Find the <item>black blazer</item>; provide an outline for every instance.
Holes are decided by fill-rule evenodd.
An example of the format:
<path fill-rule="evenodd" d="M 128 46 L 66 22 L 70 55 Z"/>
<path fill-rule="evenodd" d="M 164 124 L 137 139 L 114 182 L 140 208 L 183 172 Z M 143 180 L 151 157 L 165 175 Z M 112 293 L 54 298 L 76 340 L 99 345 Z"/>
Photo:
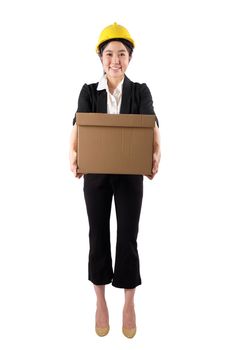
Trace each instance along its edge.
<path fill-rule="evenodd" d="M 125 76 L 122 89 L 122 99 L 120 111 L 121 114 L 138 114 L 155 115 L 155 119 L 158 126 L 159 126 L 158 120 L 155 114 L 153 106 L 153 102 L 151 94 L 149 89 L 145 83 L 141 84 L 133 82 Z M 98 82 L 93 84 L 84 84 L 79 95 L 77 112 L 88 113 L 107 113 L 107 94 L 106 90 L 97 90 Z M 73 121 L 73 125 L 75 124 L 76 118 L 74 117 Z"/>

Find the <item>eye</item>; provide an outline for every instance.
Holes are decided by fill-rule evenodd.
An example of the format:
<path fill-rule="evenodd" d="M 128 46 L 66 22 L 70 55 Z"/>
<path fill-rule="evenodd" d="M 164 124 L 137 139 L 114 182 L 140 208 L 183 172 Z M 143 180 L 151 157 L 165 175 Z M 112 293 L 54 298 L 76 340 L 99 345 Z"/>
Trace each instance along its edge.
<path fill-rule="evenodd" d="M 107 53 L 106 56 L 110 56 L 111 58 L 112 54 L 113 53 Z"/>
<path fill-rule="evenodd" d="M 121 53 L 120 56 L 125 56 L 125 53 Z"/>

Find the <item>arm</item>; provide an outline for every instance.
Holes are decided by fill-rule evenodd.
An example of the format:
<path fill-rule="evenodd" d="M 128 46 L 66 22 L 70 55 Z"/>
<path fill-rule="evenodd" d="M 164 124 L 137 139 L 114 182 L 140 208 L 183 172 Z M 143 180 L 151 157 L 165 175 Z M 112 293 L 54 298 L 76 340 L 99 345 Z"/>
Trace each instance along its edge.
<path fill-rule="evenodd" d="M 158 119 L 154 111 L 152 96 L 150 91 L 147 85 L 144 83 L 145 84 L 141 84 L 140 93 L 140 109 L 139 113 L 141 114 L 150 115 L 154 115 L 157 126 L 159 127 L 159 124 Z"/>
<path fill-rule="evenodd" d="M 76 112 L 80 112 L 87 113 L 92 111 L 92 105 L 90 95 L 90 91 L 87 84 L 84 84 L 80 92 L 80 94 L 78 100 L 78 107 Z M 73 125 L 75 125 L 76 121 L 76 114 L 73 119 Z"/>
<path fill-rule="evenodd" d="M 73 120 L 73 128 L 71 132 L 70 141 L 69 159 L 70 161 L 70 169 L 73 173 L 75 177 L 80 178 L 81 178 L 83 174 L 79 173 L 78 173 L 77 152 L 78 152 L 77 148 L 78 144 L 78 128 L 76 122 L 76 114 Z M 89 91 L 87 84 L 84 84 L 81 90 L 78 101 L 78 107 L 77 111 L 80 112 L 90 112 L 91 110 L 91 102 L 90 98 Z"/>
<path fill-rule="evenodd" d="M 141 90 L 140 97 L 141 95 L 140 113 L 142 114 L 155 115 L 155 121 L 156 123 L 154 129 L 153 153 L 152 166 L 152 174 L 147 176 L 148 178 L 152 180 L 158 171 L 159 164 L 161 156 L 160 138 L 159 129 L 159 124 L 157 116 L 155 114 L 154 110 L 152 97 L 149 89 L 146 84 L 142 84 L 141 86 Z"/>
<path fill-rule="evenodd" d="M 159 165 L 161 157 L 161 153 L 160 138 L 159 129 L 157 125 L 155 125 L 154 130 L 154 135 L 153 152 L 152 169 L 152 175 L 148 175 L 147 177 L 152 180 L 157 172 L 158 172 Z"/>
<path fill-rule="evenodd" d="M 78 173 L 77 154 L 77 146 L 78 142 L 77 133 L 78 131 L 77 124 L 74 124 L 72 131 L 71 130 L 70 143 L 69 157 L 70 163 L 70 169 L 73 173 L 75 177 L 79 178 L 83 177 L 81 173 Z"/>

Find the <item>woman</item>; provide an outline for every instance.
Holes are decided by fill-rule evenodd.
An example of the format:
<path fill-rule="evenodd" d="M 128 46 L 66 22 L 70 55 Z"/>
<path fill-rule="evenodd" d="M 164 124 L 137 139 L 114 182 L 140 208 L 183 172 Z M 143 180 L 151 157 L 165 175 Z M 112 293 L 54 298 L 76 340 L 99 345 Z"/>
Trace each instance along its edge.
<path fill-rule="evenodd" d="M 89 279 L 93 284 L 97 299 L 96 320 L 96 333 L 100 336 L 108 335 L 109 329 L 109 322 L 108 309 L 105 297 L 105 285 L 111 283 L 116 287 L 124 289 L 125 301 L 123 309 L 123 334 L 130 339 L 136 334 L 136 321 L 134 305 L 134 296 L 136 287 L 141 284 L 137 246 L 138 227 L 143 193 L 143 175 L 109 174 L 84 174 L 84 193 L 90 229 L 89 234 L 90 245 L 88 269 Z M 134 47 L 134 42 L 126 28 L 114 23 L 103 30 L 100 35 L 96 50 L 100 58 L 104 72 L 103 78 L 97 83 L 83 86 L 79 96 L 77 112 L 140 114 L 155 115 L 151 94 L 146 84 L 133 83 L 124 75 L 131 60 Z M 111 206 L 113 195 L 115 203 L 117 219 L 117 236 L 115 265 L 113 270 L 112 265 L 109 224 L 110 220 Z M 77 154 L 77 128 L 74 117 L 71 136 L 70 159 L 70 166 L 71 170 L 77 178 L 81 178 L 83 174 L 78 173 Z M 158 169 L 160 158 L 160 147 L 157 117 L 154 132 L 154 149 L 152 163 L 152 175 L 148 177 L 152 180 Z"/>

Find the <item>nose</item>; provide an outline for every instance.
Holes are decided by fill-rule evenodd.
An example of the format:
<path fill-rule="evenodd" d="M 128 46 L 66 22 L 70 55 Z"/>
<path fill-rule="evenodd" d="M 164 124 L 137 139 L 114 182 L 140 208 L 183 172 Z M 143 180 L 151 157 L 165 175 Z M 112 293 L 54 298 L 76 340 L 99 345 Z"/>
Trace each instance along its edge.
<path fill-rule="evenodd" d="M 112 63 L 117 64 L 119 64 L 119 60 L 120 62 L 118 55 L 116 54 L 117 55 L 113 55 L 112 62 Z"/>

